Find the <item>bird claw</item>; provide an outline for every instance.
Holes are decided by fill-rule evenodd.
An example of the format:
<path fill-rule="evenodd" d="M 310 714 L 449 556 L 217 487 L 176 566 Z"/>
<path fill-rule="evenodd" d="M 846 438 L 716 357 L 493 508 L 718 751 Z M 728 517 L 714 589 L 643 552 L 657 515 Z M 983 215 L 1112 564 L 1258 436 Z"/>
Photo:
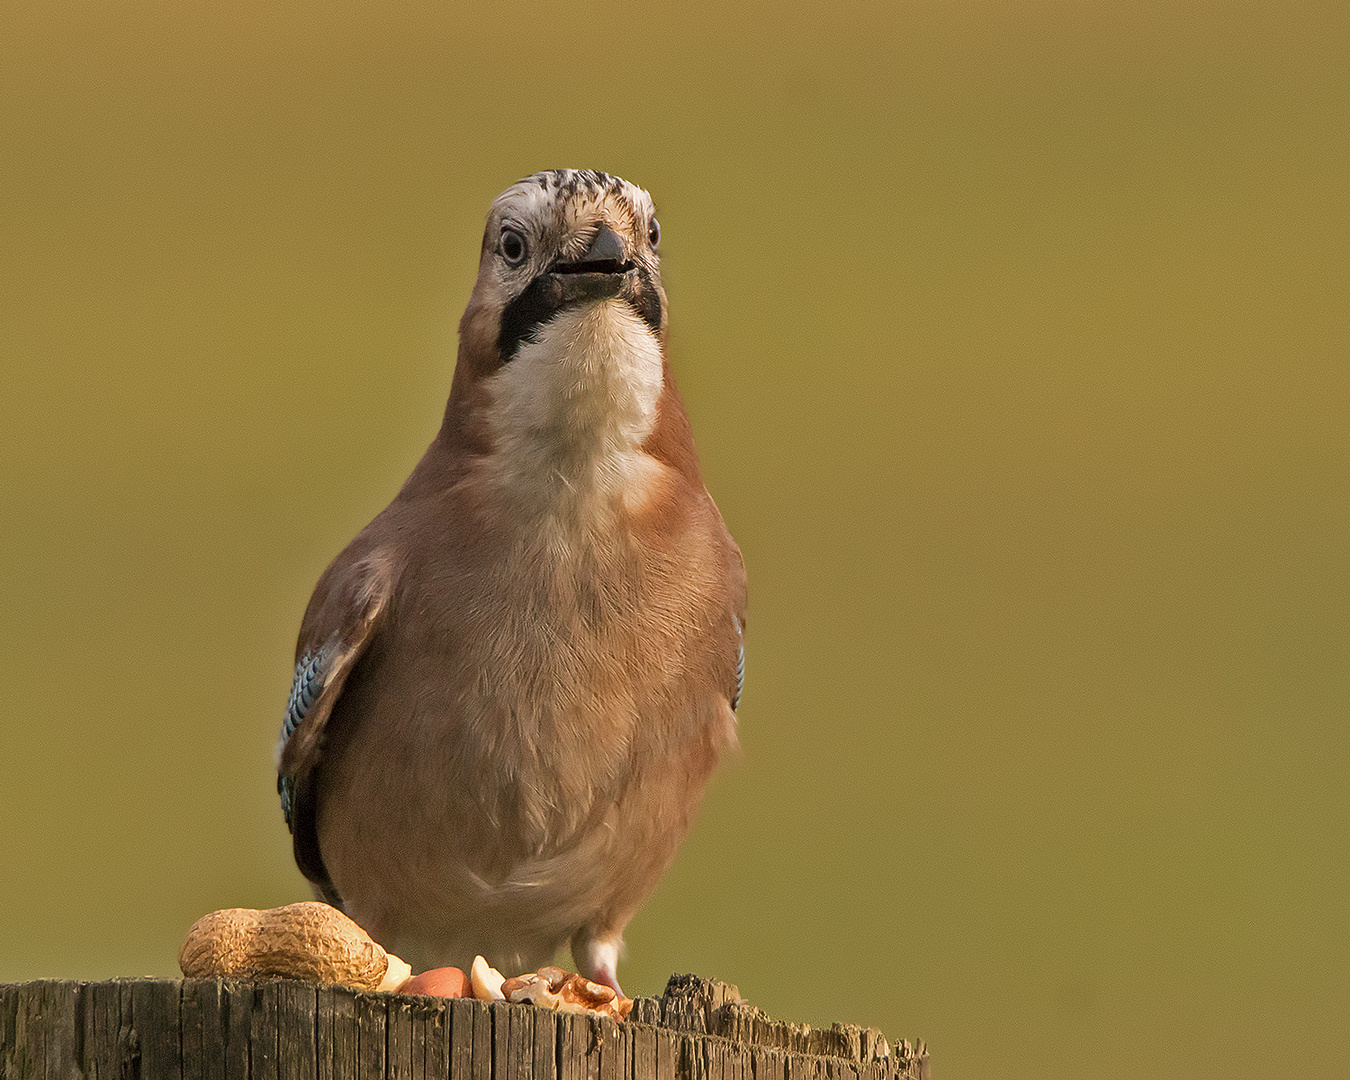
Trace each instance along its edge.
<path fill-rule="evenodd" d="M 613 989 L 619 997 L 625 996 L 617 980 L 616 971 L 611 967 L 602 965 L 587 975 L 590 980 Z"/>

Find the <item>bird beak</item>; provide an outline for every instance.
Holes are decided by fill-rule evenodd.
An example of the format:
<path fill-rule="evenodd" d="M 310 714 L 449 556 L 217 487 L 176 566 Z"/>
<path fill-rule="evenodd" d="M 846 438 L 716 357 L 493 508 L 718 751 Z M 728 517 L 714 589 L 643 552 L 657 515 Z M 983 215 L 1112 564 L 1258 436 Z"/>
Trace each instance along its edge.
<path fill-rule="evenodd" d="M 606 225 L 602 224 L 588 250 L 577 261 L 555 264 L 551 272 L 564 274 L 585 273 L 598 273 L 609 274 L 622 273 L 633 267 L 633 262 L 625 260 L 625 253 L 622 239 Z"/>
<path fill-rule="evenodd" d="M 557 307 L 617 296 L 636 280 L 636 264 L 626 258 L 622 239 L 606 225 L 602 225 L 587 251 L 580 258 L 573 261 L 556 263 L 549 271 L 552 297 Z"/>

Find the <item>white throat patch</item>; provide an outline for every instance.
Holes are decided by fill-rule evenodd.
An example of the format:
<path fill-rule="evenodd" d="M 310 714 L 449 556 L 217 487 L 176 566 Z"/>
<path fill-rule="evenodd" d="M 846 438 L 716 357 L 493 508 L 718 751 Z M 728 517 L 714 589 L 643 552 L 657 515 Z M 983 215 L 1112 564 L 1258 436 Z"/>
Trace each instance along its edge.
<path fill-rule="evenodd" d="M 496 478 L 525 504 L 536 503 L 541 511 L 573 497 L 584 499 L 597 495 L 640 495 L 656 463 L 639 450 L 655 425 L 657 402 L 662 390 L 662 359 L 658 340 L 644 321 L 623 300 L 611 299 L 565 309 L 539 330 L 536 340 L 522 344 L 514 358 L 492 377 L 490 422 L 497 446 L 493 454 Z"/>

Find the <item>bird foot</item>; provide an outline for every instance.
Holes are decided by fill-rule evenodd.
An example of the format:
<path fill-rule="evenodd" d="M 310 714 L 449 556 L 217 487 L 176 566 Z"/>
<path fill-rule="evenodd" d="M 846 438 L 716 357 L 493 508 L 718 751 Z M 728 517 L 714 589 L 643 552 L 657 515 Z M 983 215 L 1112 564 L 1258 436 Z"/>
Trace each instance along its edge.
<path fill-rule="evenodd" d="M 588 978 L 592 981 L 611 988 L 620 997 L 625 996 L 617 980 L 617 975 L 614 969 L 606 966 L 598 969 L 588 974 Z"/>
<path fill-rule="evenodd" d="M 573 954 L 579 970 L 587 979 L 611 988 L 620 996 L 624 996 L 617 979 L 617 962 L 622 939 L 617 937 L 610 939 L 593 939 L 574 940 Z"/>

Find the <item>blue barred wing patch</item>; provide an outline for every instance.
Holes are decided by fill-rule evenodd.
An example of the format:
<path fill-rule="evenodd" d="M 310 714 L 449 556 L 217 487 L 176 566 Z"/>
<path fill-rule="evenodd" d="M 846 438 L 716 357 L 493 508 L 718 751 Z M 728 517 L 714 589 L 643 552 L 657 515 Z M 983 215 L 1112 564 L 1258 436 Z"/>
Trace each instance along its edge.
<path fill-rule="evenodd" d="M 736 710 L 743 690 L 745 669 L 745 655 L 743 631 L 740 621 L 733 616 L 733 621 L 737 629 L 738 639 L 737 684 L 735 694 L 731 702 L 732 711 Z"/>
<path fill-rule="evenodd" d="M 328 670 L 328 655 L 324 649 L 312 654 L 306 650 L 297 664 L 280 735 L 280 751 L 284 752 L 285 746 L 322 692 Z M 291 777 L 283 774 L 278 776 L 278 790 L 284 817 L 288 827 L 292 826 L 293 781 Z"/>
<path fill-rule="evenodd" d="M 289 829 L 293 832 L 292 813 L 292 806 L 293 784 L 290 776 L 278 775 L 277 788 L 284 819 Z"/>

